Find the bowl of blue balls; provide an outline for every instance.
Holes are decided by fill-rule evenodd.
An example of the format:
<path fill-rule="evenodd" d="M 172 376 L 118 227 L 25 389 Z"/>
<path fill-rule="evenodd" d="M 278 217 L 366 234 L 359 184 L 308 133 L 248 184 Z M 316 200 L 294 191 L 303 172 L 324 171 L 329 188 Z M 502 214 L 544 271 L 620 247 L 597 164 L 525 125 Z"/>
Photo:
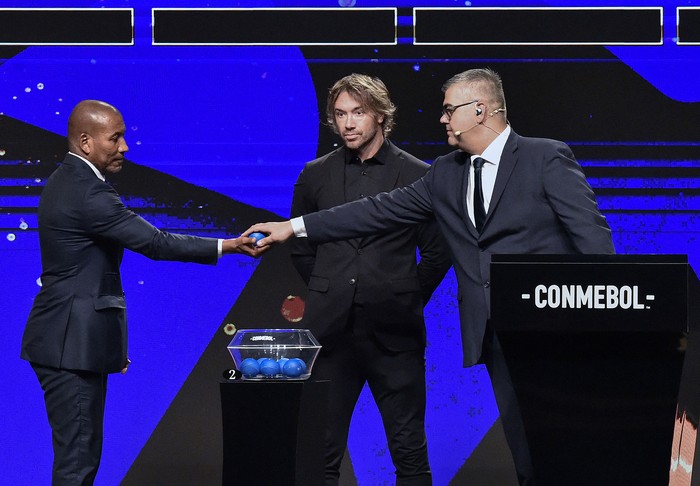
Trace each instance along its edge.
<path fill-rule="evenodd" d="M 308 329 L 238 329 L 227 347 L 233 359 L 235 366 L 241 373 L 244 380 L 306 380 L 311 376 L 313 365 L 321 348 L 320 344 Z"/>

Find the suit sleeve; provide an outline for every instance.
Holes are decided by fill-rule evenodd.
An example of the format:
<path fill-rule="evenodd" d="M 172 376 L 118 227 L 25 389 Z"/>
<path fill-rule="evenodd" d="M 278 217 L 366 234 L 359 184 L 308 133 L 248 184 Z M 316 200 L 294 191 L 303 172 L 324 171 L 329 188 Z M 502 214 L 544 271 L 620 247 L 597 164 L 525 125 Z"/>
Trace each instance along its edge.
<path fill-rule="evenodd" d="M 218 259 L 218 239 L 168 233 L 161 231 L 144 219 L 126 208 L 117 193 L 108 186 L 96 185 L 86 193 L 84 208 L 86 212 L 86 230 L 98 237 L 112 242 L 152 259 L 214 264 Z"/>
<path fill-rule="evenodd" d="M 397 188 L 387 193 L 382 193 L 328 209 L 305 215 L 304 220 L 310 242 L 323 243 L 367 236 L 398 229 L 410 224 L 423 223 L 431 219 L 432 215 L 432 204 L 430 192 L 430 176 L 433 171 L 429 171 L 425 176 L 408 186 Z"/>
<path fill-rule="evenodd" d="M 569 147 L 563 143 L 557 141 L 553 156 L 547 156 L 543 166 L 543 179 L 546 196 L 568 234 L 577 251 L 584 254 L 591 254 L 595 253 L 610 254 L 615 253 L 609 226 L 605 218 L 599 210 L 595 195 L 584 174 L 580 165 L 575 159 Z"/>
<path fill-rule="evenodd" d="M 290 251 L 292 262 L 298 272 L 307 285 L 308 285 L 316 260 L 316 255 L 317 245 L 310 243 L 309 238 L 292 238 L 290 241 Z M 318 207 L 312 194 L 312 188 L 307 176 L 306 170 L 302 170 L 294 186 L 294 191 L 291 210 L 291 217 L 293 218 L 317 211 Z"/>

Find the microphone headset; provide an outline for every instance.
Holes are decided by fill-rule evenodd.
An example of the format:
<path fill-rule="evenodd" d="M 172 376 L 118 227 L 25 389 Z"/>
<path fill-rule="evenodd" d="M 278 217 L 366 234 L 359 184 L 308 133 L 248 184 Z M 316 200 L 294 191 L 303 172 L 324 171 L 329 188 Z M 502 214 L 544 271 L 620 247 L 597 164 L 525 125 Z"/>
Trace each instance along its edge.
<path fill-rule="evenodd" d="M 477 122 L 471 127 L 465 130 L 457 131 L 454 132 L 454 136 L 459 137 L 460 135 L 469 131 L 475 127 L 481 124 L 481 122 Z"/>
<path fill-rule="evenodd" d="M 459 130 L 454 132 L 454 136 L 458 137 L 462 134 L 472 129 L 478 125 L 483 124 L 483 122 L 479 121 L 471 127 L 465 130 Z M 488 115 L 492 116 L 500 112 L 506 112 L 505 108 L 501 107 L 493 111 Z M 481 108 L 476 108 L 475 112 L 477 116 L 481 115 L 483 112 Z M 491 128 L 484 124 L 486 127 L 493 131 L 495 131 Z"/>

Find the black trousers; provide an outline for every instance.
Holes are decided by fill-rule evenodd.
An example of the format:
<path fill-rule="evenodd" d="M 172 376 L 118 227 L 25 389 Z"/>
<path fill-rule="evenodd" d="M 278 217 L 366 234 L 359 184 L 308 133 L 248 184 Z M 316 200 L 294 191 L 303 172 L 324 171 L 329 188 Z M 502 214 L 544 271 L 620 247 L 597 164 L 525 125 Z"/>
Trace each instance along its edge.
<path fill-rule="evenodd" d="M 48 418 L 52 431 L 53 455 L 52 486 L 63 486 L 92 485 L 94 481 L 100 462 L 102 450 L 104 413 L 107 381 L 107 375 L 99 373 L 58 369 L 31 363 L 43 390 Z"/>
<path fill-rule="evenodd" d="M 348 335 L 337 341 L 330 352 L 320 355 L 314 366 L 314 379 L 330 380 L 328 424 L 326 431 L 326 486 L 334 486 L 339 484 L 340 467 L 347 445 L 348 434 L 353 411 L 365 382 L 367 382 L 380 412 L 385 430 L 389 449 L 396 472 L 396 484 L 403 486 L 431 486 L 432 478 L 429 465 L 425 427 L 426 391 L 425 380 L 425 358 L 423 349 L 394 353 L 386 350 L 370 336 L 365 333 L 348 331 Z"/>

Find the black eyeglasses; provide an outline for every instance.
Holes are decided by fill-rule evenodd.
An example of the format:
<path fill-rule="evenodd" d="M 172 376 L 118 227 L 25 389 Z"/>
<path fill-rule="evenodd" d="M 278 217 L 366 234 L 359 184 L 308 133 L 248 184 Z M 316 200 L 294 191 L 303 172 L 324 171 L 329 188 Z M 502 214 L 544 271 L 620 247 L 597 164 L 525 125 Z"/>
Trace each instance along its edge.
<path fill-rule="evenodd" d="M 472 101 L 454 106 L 448 105 L 443 106 L 442 110 L 442 114 L 446 116 L 448 120 L 449 121 L 456 110 L 457 108 L 479 102 L 479 100 L 472 100 Z"/>

